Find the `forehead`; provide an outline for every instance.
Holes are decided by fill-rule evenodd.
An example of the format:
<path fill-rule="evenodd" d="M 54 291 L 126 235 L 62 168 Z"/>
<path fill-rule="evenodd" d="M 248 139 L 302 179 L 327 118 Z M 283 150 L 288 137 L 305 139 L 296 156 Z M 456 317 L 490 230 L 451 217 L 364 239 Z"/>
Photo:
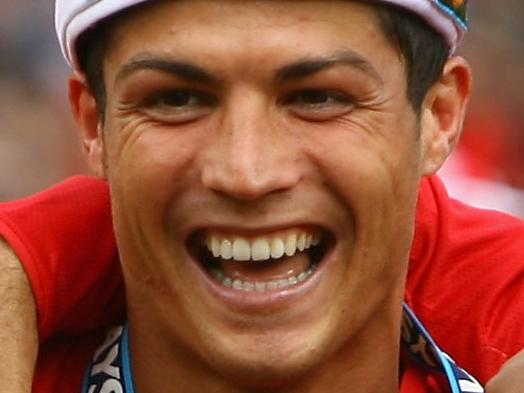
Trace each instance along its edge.
<path fill-rule="evenodd" d="M 391 46 L 380 29 L 375 7 L 362 2 L 348 1 L 331 1 L 267 0 L 263 1 L 237 0 L 213 1 L 207 0 L 153 2 L 140 6 L 124 15 L 115 25 L 112 36 L 111 56 L 122 59 L 131 55 L 133 51 L 143 50 L 190 55 L 205 55 L 210 58 L 218 54 L 230 53 L 232 55 L 241 51 L 252 59 L 267 60 L 266 55 L 269 48 L 283 56 L 314 55 L 318 52 L 327 51 L 331 52 L 357 48 L 379 59 L 384 50 Z"/>
<path fill-rule="evenodd" d="M 162 17 L 175 18 L 178 23 L 215 23 L 222 21 L 224 25 L 241 27 L 248 19 L 252 26 L 265 22 L 269 18 L 277 18 L 282 26 L 288 23 L 295 23 L 298 16 L 302 21 L 321 22 L 325 19 L 331 21 L 337 19 L 346 21 L 345 26 L 351 25 L 351 20 L 345 19 L 364 13 L 371 15 L 378 6 L 376 2 L 351 0 L 332 0 L 326 1 L 314 0 L 178 0 L 159 0 L 142 3 L 122 13 L 127 16 L 121 19 L 129 21 L 142 18 L 147 26 L 155 24 L 155 20 L 159 21 Z"/>

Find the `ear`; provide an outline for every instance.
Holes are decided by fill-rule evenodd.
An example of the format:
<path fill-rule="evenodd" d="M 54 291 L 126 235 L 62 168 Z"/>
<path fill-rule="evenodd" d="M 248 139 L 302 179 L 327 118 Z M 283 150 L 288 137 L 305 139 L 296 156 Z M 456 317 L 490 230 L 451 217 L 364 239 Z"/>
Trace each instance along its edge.
<path fill-rule="evenodd" d="M 471 70 L 465 59 L 459 56 L 450 58 L 446 63 L 441 77 L 432 87 L 427 94 L 422 105 L 421 116 L 421 134 L 423 146 L 422 169 L 424 175 L 434 174 L 443 164 L 460 138 L 467 104 L 471 91 L 472 84 L 471 75 Z"/>
<path fill-rule="evenodd" d="M 106 178 L 104 159 L 104 142 L 102 130 L 102 125 L 97 104 L 95 99 L 88 86 L 84 76 L 76 72 L 69 77 L 69 99 L 73 114 L 77 124 L 81 130 L 83 146 L 87 154 L 89 165 L 96 175 L 102 178 Z"/>

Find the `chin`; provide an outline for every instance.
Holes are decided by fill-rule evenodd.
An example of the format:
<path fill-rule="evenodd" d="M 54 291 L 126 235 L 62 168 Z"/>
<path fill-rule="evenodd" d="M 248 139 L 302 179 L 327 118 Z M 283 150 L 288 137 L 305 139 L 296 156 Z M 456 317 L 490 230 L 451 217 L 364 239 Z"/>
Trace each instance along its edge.
<path fill-rule="evenodd" d="M 227 379 L 234 382 L 236 385 L 251 389 L 276 389 L 291 385 L 295 385 L 300 382 L 317 367 L 320 361 L 309 356 L 298 356 L 290 357 L 281 357 L 272 360 L 259 357 L 255 358 L 251 356 L 245 357 L 237 357 L 221 363 L 221 367 L 218 371 Z"/>
<path fill-rule="evenodd" d="M 309 334 L 295 332 L 284 334 L 280 333 L 248 336 L 248 334 L 243 336 L 235 335 L 222 336 L 223 340 L 215 340 L 215 345 L 209 346 L 205 355 L 208 365 L 216 372 L 226 379 L 246 389 L 277 389 L 303 382 L 329 358 L 334 343 L 325 342 L 321 337 L 326 337 L 315 329 Z"/>

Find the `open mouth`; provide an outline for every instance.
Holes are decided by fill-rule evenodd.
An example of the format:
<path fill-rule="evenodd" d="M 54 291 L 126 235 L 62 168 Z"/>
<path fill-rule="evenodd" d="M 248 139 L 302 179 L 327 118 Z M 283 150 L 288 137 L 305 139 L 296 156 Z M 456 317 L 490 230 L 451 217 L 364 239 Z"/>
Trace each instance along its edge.
<path fill-rule="evenodd" d="M 263 235 L 253 236 L 237 235 L 232 233 L 210 230 L 200 231 L 191 236 L 189 243 L 192 255 L 201 265 L 210 277 L 216 282 L 233 290 L 265 292 L 285 289 L 305 283 L 315 272 L 330 247 L 332 236 L 317 227 L 289 229 Z"/>

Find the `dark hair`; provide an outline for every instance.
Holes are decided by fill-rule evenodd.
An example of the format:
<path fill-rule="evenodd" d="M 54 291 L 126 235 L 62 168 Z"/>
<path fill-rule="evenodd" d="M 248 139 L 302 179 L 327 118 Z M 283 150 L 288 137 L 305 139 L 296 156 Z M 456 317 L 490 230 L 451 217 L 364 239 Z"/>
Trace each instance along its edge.
<path fill-rule="evenodd" d="M 78 62 L 85 75 L 87 84 L 96 101 L 99 112 L 99 116 L 102 123 L 105 119 L 106 97 L 106 90 L 104 80 L 103 67 L 104 57 L 108 46 L 112 23 L 109 22 L 115 18 L 108 18 L 95 27 L 83 33 L 79 38 L 76 46 Z"/>
<path fill-rule="evenodd" d="M 406 10 L 391 5 L 378 5 L 377 10 L 380 25 L 384 33 L 395 47 L 405 62 L 408 99 L 415 111 L 419 112 L 423 100 L 430 87 L 439 79 L 444 65 L 449 55 L 449 48 L 443 37 L 431 28 L 420 17 Z M 88 85 L 96 100 L 100 113 L 100 118 L 103 123 L 106 103 L 106 91 L 103 76 L 103 64 L 105 52 L 110 44 L 111 29 L 119 17 L 125 13 L 105 19 L 95 27 L 82 34 L 77 43 L 77 51 L 80 67 L 85 73 Z"/>
<path fill-rule="evenodd" d="M 419 17 L 402 9 L 390 6 L 380 6 L 378 10 L 379 22 L 385 34 L 392 42 L 405 61 L 408 98 L 414 109 L 418 112 L 426 94 L 433 84 L 440 78 L 450 50 L 444 38 Z"/>

